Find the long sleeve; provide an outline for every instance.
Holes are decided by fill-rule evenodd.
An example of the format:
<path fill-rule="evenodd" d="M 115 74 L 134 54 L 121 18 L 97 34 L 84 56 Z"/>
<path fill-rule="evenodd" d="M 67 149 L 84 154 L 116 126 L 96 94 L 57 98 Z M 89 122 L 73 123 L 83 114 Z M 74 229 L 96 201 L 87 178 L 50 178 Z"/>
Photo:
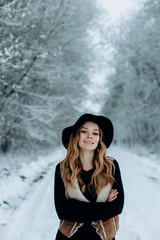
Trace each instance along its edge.
<path fill-rule="evenodd" d="M 57 214 L 60 219 L 64 220 L 80 222 L 93 221 L 100 220 L 106 220 L 119 214 L 122 212 L 124 201 L 124 193 L 119 166 L 116 160 L 114 160 L 115 168 L 115 181 L 113 185 L 113 189 L 117 189 L 118 190 L 118 194 L 117 199 L 112 202 L 102 202 L 104 203 L 97 202 L 93 203 L 83 202 L 75 199 L 71 199 L 70 197 L 68 200 L 65 196 L 65 188 L 60 172 L 60 162 L 56 167 L 55 176 L 54 191 L 55 209 L 56 207 Z"/>

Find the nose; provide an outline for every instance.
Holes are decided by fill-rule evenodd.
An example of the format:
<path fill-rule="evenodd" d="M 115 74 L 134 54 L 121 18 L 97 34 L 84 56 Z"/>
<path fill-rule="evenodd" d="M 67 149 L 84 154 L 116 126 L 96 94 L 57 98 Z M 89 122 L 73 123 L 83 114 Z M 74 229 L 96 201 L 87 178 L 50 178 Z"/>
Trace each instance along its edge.
<path fill-rule="evenodd" d="M 89 138 L 92 138 L 91 132 L 90 134 L 89 132 L 87 137 Z"/>

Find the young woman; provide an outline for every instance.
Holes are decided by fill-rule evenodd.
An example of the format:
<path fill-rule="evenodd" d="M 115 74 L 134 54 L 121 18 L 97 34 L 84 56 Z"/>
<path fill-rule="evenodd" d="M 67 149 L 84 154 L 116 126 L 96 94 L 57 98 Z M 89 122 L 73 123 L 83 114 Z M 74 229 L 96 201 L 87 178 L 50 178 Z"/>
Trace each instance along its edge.
<path fill-rule="evenodd" d="M 60 222 L 59 228 L 56 236 L 56 240 L 83 240 L 87 239 L 98 240 L 108 240 L 115 239 L 114 237 L 118 228 L 118 215 L 122 212 L 124 201 L 124 194 L 120 171 L 118 163 L 115 159 L 106 155 L 106 151 L 112 142 L 113 136 L 113 127 L 112 123 L 107 117 L 90 114 L 83 114 L 74 125 L 64 129 L 62 133 L 62 140 L 63 144 L 67 150 L 67 154 L 64 160 L 57 164 L 55 174 L 54 196 L 55 202 L 55 206 Z"/>

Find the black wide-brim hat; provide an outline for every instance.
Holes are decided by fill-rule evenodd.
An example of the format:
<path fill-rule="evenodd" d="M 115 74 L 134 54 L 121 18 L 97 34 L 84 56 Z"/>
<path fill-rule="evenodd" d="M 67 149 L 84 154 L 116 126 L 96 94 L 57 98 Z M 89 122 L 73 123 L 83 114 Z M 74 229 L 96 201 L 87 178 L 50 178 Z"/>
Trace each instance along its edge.
<path fill-rule="evenodd" d="M 87 114 L 82 115 L 76 122 L 75 124 L 71 126 L 64 129 L 63 128 L 62 135 L 62 141 L 65 148 L 67 149 L 68 147 L 69 142 L 72 131 L 75 137 L 77 131 L 85 122 L 89 121 L 94 122 L 101 128 L 103 133 L 103 137 L 102 139 L 108 149 L 113 139 L 114 129 L 113 130 L 113 125 L 110 119 L 107 118 L 103 116 L 90 114 L 87 113 Z"/>

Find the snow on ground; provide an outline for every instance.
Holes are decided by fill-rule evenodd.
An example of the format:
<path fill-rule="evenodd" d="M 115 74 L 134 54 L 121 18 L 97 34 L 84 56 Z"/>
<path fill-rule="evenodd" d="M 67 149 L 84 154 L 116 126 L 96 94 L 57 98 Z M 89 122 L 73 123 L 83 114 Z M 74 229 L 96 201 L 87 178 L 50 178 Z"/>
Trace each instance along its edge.
<path fill-rule="evenodd" d="M 59 161 L 65 157 L 65 149 L 61 147 L 56 149 L 51 155 L 45 158 L 39 157 L 37 161 L 25 162 L 19 168 L 20 163 L 6 163 L 6 167 L 3 161 L 0 171 L 0 237 L 3 230 L 8 224 L 9 220 L 15 213 L 21 204 L 22 203 L 26 202 L 29 196 L 33 192 L 32 188 L 39 189 L 36 187 L 41 185 L 42 179 L 47 179 L 48 173 L 53 171 L 53 164 L 57 161 Z"/>
<path fill-rule="evenodd" d="M 0 179 L 0 200 L 1 206 L 0 211 L 0 239 L 7 240 L 53 240 L 55 237 L 59 222 L 54 208 L 53 199 L 53 183 L 55 166 L 60 160 L 64 158 L 66 151 L 62 148 L 57 148 L 52 156 L 46 157 L 46 159 L 42 158 L 37 162 L 26 164 L 15 175 Z M 108 155 L 114 156 L 119 163 L 125 190 L 125 203 L 123 212 L 120 217 L 120 228 L 117 234 L 116 240 L 122 240 L 126 239 L 137 240 L 160 240 L 160 231 L 159 227 L 160 217 L 159 213 L 160 209 L 159 200 L 160 202 L 160 163 L 152 158 L 152 156 L 139 156 L 128 150 L 121 147 L 111 147 L 109 150 Z M 7 209 L 4 208 L 4 201 L 8 202 Z M 3 214 L 7 213 L 8 218 Z M 3 190 L 7 187 L 7 191 Z M 15 209 L 11 207 L 15 205 Z"/>
<path fill-rule="evenodd" d="M 116 147 L 116 148 L 111 149 L 111 155 L 115 157 L 118 161 L 120 165 L 125 191 L 125 205 L 123 213 L 121 216 L 121 227 L 119 233 L 119 239 L 134 239 L 139 240 L 143 239 L 148 240 L 160 240 L 160 231 L 159 227 L 160 217 L 160 179 L 160 163 L 152 158 L 152 156 L 148 156 L 148 158 L 143 156 L 139 156 L 134 153 L 129 152 L 129 150 L 124 149 Z M 133 233 L 130 237 L 126 238 L 128 232 Z M 136 238 L 132 237 L 135 235 Z"/>

